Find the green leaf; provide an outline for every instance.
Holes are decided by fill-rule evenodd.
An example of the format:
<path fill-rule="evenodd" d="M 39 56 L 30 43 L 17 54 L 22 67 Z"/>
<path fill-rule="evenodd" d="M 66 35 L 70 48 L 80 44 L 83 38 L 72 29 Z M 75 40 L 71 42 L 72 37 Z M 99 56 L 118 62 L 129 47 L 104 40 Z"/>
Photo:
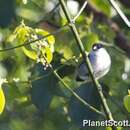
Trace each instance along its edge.
<path fill-rule="evenodd" d="M 51 80 L 50 81 L 46 78 L 44 79 L 43 79 L 36 81 L 32 83 L 32 91 L 31 96 L 33 104 L 36 105 L 37 108 L 42 112 L 44 112 L 48 107 L 51 101 L 52 97 L 52 95 L 50 91 L 49 90 L 48 86 Z"/>
<path fill-rule="evenodd" d="M 31 129 L 30 126 L 30 125 L 31 124 L 27 125 L 25 120 L 24 122 L 23 119 L 17 118 L 12 118 L 10 121 L 9 126 L 10 124 L 10 130 L 27 130 Z"/>
<path fill-rule="evenodd" d="M 16 34 L 11 34 L 7 39 L 8 42 L 13 42 L 16 38 Z"/>
<path fill-rule="evenodd" d="M 130 112 L 130 95 L 126 95 L 124 98 L 124 105 L 127 111 Z"/>
<path fill-rule="evenodd" d="M 37 59 L 37 55 L 35 51 L 33 51 L 29 50 L 24 47 L 22 47 L 24 54 L 28 57 L 33 60 L 36 60 Z"/>
<path fill-rule="evenodd" d="M 104 130 L 112 130 L 112 128 L 110 127 L 106 127 L 106 129 Z"/>
<path fill-rule="evenodd" d="M 98 11 L 104 12 L 107 16 L 110 16 L 111 14 L 111 8 L 108 1 L 106 0 L 91 0 L 89 1 L 90 3 L 94 8 L 95 9 Z"/>
<path fill-rule="evenodd" d="M 112 128 L 110 127 L 106 127 L 106 129 L 104 130 L 112 130 Z M 122 130 L 124 128 L 120 127 L 117 127 L 117 130 Z"/>
<path fill-rule="evenodd" d="M 41 76 L 48 75 L 46 76 L 45 77 L 40 79 L 33 82 L 32 83 L 32 87 L 31 96 L 33 104 L 42 112 L 43 112 L 48 109 L 49 105 L 50 104 L 52 99 L 55 94 L 60 93 L 56 91 L 58 90 L 59 91 L 61 90 L 57 88 L 58 84 L 58 82 L 54 75 L 52 74 L 47 74 L 51 72 L 47 71 L 44 71 L 43 66 L 41 64 L 37 64 L 35 67 L 34 72 L 35 70 L 34 74 L 38 75 L 36 76 Z"/>
<path fill-rule="evenodd" d="M 50 63 L 52 61 L 53 57 L 53 55 L 50 48 L 48 47 L 46 47 L 41 50 L 43 55 L 46 57 L 47 63 Z M 22 48 L 24 53 L 27 57 L 28 57 L 33 60 L 37 60 L 38 57 L 36 52 L 31 50 L 29 50 L 24 47 Z"/>
<path fill-rule="evenodd" d="M 98 114 L 92 111 L 82 104 L 74 97 L 72 95 L 72 97 L 69 103 L 69 114 L 74 124 L 79 125 L 77 126 L 82 127 L 82 123 L 83 119 L 94 120 L 98 120 L 99 116 Z M 99 97 L 95 88 L 92 83 L 85 83 L 83 84 L 79 87 L 80 88 L 75 89 L 75 92 L 82 98 L 90 104 L 99 110 L 100 110 L 100 102 Z"/>
<path fill-rule="evenodd" d="M 5 106 L 5 98 L 4 93 L 2 89 L 2 87 L 0 87 L 0 115 L 3 111 Z"/>
<path fill-rule="evenodd" d="M 93 45 L 93 44 L 98 42 L 99 40 L 98 35 L 94 33 L 88 33 L 86 37 L 86 41 L 87 40 L 85 44 L 84 45 L 86 51 L 89 52 L 90 52 Z"/>

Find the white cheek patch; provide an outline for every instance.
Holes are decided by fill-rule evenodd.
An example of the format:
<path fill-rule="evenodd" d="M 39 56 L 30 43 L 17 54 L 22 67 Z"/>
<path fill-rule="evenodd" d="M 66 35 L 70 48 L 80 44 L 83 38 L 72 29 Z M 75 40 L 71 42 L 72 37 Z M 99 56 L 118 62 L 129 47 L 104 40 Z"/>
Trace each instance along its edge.
<path fill-rule="evenodd" d="M 96 62 L 94 67 L 96 68 L 93 68 L 98 70 L 96 71 L 107 70 L 105 69 L 110 68 L 111 64 L 111 60 L 109 55 L 105 49 L 103 48 L 99 50 L 96 57 L 97 57 Z"/>

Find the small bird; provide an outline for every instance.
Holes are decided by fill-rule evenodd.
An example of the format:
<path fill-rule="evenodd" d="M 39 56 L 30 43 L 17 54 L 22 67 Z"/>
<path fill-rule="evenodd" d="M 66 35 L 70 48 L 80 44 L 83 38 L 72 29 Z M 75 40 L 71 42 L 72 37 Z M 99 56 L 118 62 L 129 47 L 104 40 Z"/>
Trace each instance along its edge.
<path fill-rule="evenodd" d="M 91 63 L 93 69 L 93 73 L 96 79 L 100 79 L 102 77 L 107 74 L 110 69 L 111 65 L 111 60 L 110 56 L 106 50 L 103 46 L 102 44 L 98 43 L 97 43 L 93 45 L 92 49 L 89 54 L 88 56 Z M 85 62 L 82 62 L 82 64 L 81 62 L 77 68 L 76 75 L 76 80 L 79 81 L 90 81 L 90 79 L 91 79 L 87 68 Z"/>

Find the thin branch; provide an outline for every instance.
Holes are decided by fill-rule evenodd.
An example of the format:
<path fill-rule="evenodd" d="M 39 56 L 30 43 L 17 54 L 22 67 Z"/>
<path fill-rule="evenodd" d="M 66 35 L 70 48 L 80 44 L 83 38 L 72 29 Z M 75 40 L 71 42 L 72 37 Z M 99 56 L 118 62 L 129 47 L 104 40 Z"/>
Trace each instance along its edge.
<path fill-rule="evenodd" d="M 71 89 L 72 88 L 67 85 L 69 84 L 66 84 L 56 71 L 51 67 L 53 66 L 50 66 L 51 69 L 54 74 L 64 86 L 68 91 L 72 93 L 75 98 L 76 98 L 83 104 L 88 108 L 94 112 L 96 112 L 98 114 L 103 115 L 101 116 L 105 117 L 104 113 L 103 113 L 94 107 L 92 106 L 83 99 L 76 93 Z"/>
<path fill-rule="evenodd" d="M 73 21 L 77 21 L 76 20 L 81 14 L 84 10 L 88 2 L 86 0 L 78 13 L 73 19 Z"/>
<path fill-rule="evenodd" d="M 107 47 L 110 47 L 114 49 L 120 53 L 120 54 L 125 55 L 126 55 L 126 52 L 117 47 L 114 43 L 107 43 L 103 41 L 100 41 L 101 44 Z"/>
<path fill-rule="evenodd" d="M 46 21 L 46 17 L 50 16 L 50 14 L 53 14 L 55 10 L 59 7 L 59 3 L 57 3 L 53 9 L 45 14 L 41 19 L 42 20 L 40 20 L 32 25 L 33 26 L 35 26 L 41 23 L 42 22 Z"/>
<path fill-rule="evenodd" d="M 59 0 L 60 3 L 63 10 L 68 21 L 68 23 L 71 23 L 70 28 L 74 36 L 76 41 L 81 53 L 84 60 L 86 64 L 86 66 L 88 69 L 89 73 L 96 88 L 99 94 L 103 108 L 107 119 L 110 120 L 114 120 L 112 116 L 112 114 L 108 106 L 105 98 L 102 91 L 102 87 L 99 83 L 97 79 L 96 80 L 93 74 L 93 71 L 90 61 L 88 57 L 88 55 L 87 55 L 82 42 L 79 35 L 74 23 L 73 23 L 70 15 L 68 11 L 64 0 Z M 113 130 L 117 130 L 115 129 L 117 128 L 113 127 L 112 126 Z"/>
<path fill-rule="evenodd" d="M 20 45 L 8 48 L 7 48 L 0 50 L 0 52 L 4 52 L 12 50 L 17 49 L 21 47 L 35 43 L 37 41 L 39 41 L 50 36 L 55 35 L 60 32 L 64 29 L 66 29 L 64 28 L 68 26 L 68 24 L 65 25 L 53 32 L 44 36 L 39 38 L 35 40 L 29 41 L 31 42 L 26 42 Z"/>
<path fill-rule="evenodd" d="M 47 74 L 36 77 L 30 79 L 30 82 L 33 82 L 44 78 L 50 75 L 51 74 L 53 73 L 51 72 L 49 73 L 47 73 Z M 65 65 L 66 67 L 66 64 L 62 64 L 64 65 L 61 65 L 54 70 L 56 72 L 63 68 Z M 73 59 L 69 59 L 69 61 L 68 59 L 66 63 L 70 61 L 71 60 Z"/>
<path fill-rule="evenodd" d="M 103 115 L 101 116 L 105 117 L 104 113 L 103 113 L 94 107 L 92 106 L 83 99 L 76 93 L 72 90 L 74 89 L 70 89 L 72 88 L 67 84 L 64 82 L 64 81 L 57 72 L 58 68 L 57 70 L 54 70 L 51 64 L 47 62 L 46 58 L 43 54 L 44 61 L 45 60 L 48 65 L 48 66 L 51 70 L 51 71 L 57 78 L 64 86 L 76 99 L 77 97 L 77 100 L 81 102 L 83 104 L 88 108 L 94 112 L 96 112 L 98 114 Z M 44 67 L 44 62 L 43 65 Z"/>
<path fill-rule="evenodd" d="M 58 2 L 53 9 L 44 16 L 45 17 L 46 17 L 51 14 L 55 12 L 54 11 L 58 8 L 60 4 Z"/>
<path fill-rule="evenodd" d="M 114 0 L 109 0 L 109 1 L 113 7 L 117 12 L 127 26 L 130 28 L 130 21 L 128 19 L 119 7 Z"/>
<path fill-rule="evenodd" d="M 52 72 L 42 75 L 31 78 L 29 79 L 30 80 L 22 81 L 18 78 L 19 79 L 15 78 L 17 79 L 13 78 L 12 80 L 8 80 L 5 82 L 3 83 L 6 84 L 18 83 L 25 84 L 30 84 L 31 82 L 35 82 L 36 81 L 44 78 L 52 74 L 54 72 Z M 60 70 L 64 67 L 65 67 L 68 62 L 70 65 L 70 61 L 74 60 L 74 57 L 73 57 L 69 59 L 67 59 L 63 58 L 67 61 L 65 63 L 57 67 L 54 71 L 56 72 Z M 75 62 L 76 62 L 76 61 L 75 60 Z"/>
<path fill-rule="evenodd" d="M 123 33 L 116 22 L 115 22 L 102 12 L 100 11 L 98 11 L 88 3 L 88 4 L 85 9 L 85 13 L 88 14 L 89 14 L 93 13 L 94 17 L 94 21 L 95 21 L 106 24 L 106 25 L 112 29 L 115 35 L 114 42 L 115 45 L 122 50 L 125 51 L 126 55 L 126 56 L 130 57 L 130 42 L 127 37 L 126 34 Z M 80 2 L 80 4 L 84 3 L 85 0 L 76 0 Z"/>

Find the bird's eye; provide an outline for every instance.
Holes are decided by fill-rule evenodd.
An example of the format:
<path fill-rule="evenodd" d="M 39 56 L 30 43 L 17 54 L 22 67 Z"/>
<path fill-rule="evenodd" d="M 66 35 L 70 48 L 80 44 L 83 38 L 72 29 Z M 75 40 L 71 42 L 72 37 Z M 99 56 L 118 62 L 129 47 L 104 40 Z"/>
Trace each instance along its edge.
<path fill-rule="evenodd" d="M 95 52 L 97 49 L 97 45 L 95 43 L 92 48 Z"/>
<path fill-rule="evenodd" d="M 95 51 L 103 47 L 101 44 L 94 44 L 92 48 L 94 51 Z"/>

